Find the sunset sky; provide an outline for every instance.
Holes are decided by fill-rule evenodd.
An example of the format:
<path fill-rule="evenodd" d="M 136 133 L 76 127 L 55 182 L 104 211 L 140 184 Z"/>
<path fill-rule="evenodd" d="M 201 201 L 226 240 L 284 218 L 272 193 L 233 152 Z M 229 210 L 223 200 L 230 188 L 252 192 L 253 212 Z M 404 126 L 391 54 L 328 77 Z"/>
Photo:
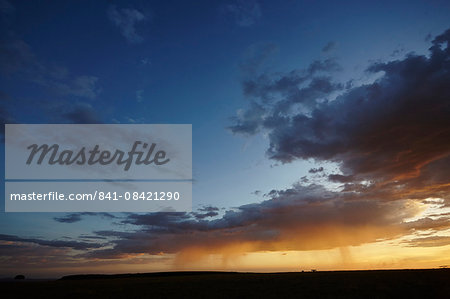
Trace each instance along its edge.
<path fill-rule="evenodd" d="M 4 213 L 4 183 L 0 192 L 0 278 L 22 273 L 32 277 L 56 277 L 69 274 L 143 272 L 183 270 L 272 271 L 415 268 L 432 268 L 450 264 L 450 1 L 236 1 L 0 1 L 0 117 L 3 123 L 193 124 L 193 212 L 187 213 Z M 4 157 L 4 142 L 0 154 Z"/>

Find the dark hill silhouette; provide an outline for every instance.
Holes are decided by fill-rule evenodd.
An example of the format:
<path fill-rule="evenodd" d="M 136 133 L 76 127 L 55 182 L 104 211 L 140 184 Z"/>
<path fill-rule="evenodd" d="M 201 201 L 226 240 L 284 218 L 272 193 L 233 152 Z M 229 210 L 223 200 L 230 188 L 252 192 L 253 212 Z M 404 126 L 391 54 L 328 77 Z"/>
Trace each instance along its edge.
<path fill-rule="evenodd" d="M 64 276 L 59 280 L 80 280 L 103 279 L 107 279 L 130 278 L 134 278 L 157 277 L 169 277 L 184 276 L 211 275 L 238 274 L 243 272 L 235 272 L 213 271 L 175 271 L 173 272 L 162 272 L 140 273 L 113 274 L 90 274 L 72 275 Z"/>
<path fill-rule="evenodd" d="M 202 271 L 145 273 L 107 275 L 97 274 L 65 276 L 58 280 L 49 281 L 21 283 L 12 280 L 0 282 L 3 296 L 9 298 L 113 298 L 183 298 L 187 296 L 197 298 L 312 298 L 447 298 L 450 293 L 450 269 L 430 269 L 426 270 L 386 270 L 364 271 L 330 271 L 278 273 L 250 273 Z"/>

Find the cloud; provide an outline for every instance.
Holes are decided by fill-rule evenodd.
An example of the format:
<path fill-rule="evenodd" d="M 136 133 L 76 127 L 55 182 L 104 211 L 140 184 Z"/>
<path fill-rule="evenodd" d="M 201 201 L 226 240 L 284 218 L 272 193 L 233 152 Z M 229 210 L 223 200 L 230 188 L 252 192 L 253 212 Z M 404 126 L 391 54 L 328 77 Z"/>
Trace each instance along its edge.
<path fill-rule="evenodd" d="M 280 95 L 286 97 L 286 100 L 293 102 L 305 102 L 314 100 L 314 96 L 319 96 L 323 93 L 328 93 L 336 89 L 341 89 L 342 85 L 331 82 L 331 77 L 327 76 L 326 73 L 340 70 L 339 64 L 333 59 L 327 59 L 322 61 L 317 60 L 312 62 L 307 69 L 296 69 L 284 74 L 260 74 L 255 78 L 245 79 L 243 83 L 243 92 L 245 96 L 262 100 L 264 102 L 272 101 Z"/>
<path fill-rule="evenodd" d="M 303 186 L 299 184 L 290 189 L 273 191 L 269 199 L 260 203 L 249 204 L 227 211 L 221 218 L 206 220 L 184 213 L 167 213 L 129 214 L 122 223 L 135 226 L 138 230 L 125 232 L 109 231 L 98 231 L 96 235 L 112 237 L 113 248 L 94 250 L 82 255 L 88 258 L 104 258 L 113 259 L 128 255 L 145 253 L 150 255 L 177 253 L 181 255 L 185 252 L 194 250 L 204 254 L 213 253 L 225 253 L 229 250 L 241 252 L 256 251 L 301 250 L 317 250 L 359 245 L 383 239 L 390 239 L 412 232 L 414 226 L 405 224 L 404 220 L 417 214 L 420 208 L 411 201 L 375 201 L 350 192 L 332 192 L 319 185 Z"/>
<path fill-rule="evenodd" d="M 447 215 L 443 214 L 438 216 L 441 216 L 437 219 L 433 219 L 429 217 L 425 217 L 417 220 L 408 222 L 408 226 L 412 229 L 417 230 L 425 230 L 423 231 L 430 230 L 443 231 L 449 228 L 450 228 L 450 216 L 447 212 Z"/>
<path fill-rule="evenodd" d="M 83 250 L 102 247 L 104 245 L 96 243 L 81 242 L 77 241 L 55 240 L 49 240 L 34 238 L 22 238 L 17 236 L 4 234 L 0 234 L 0 241 L 16 242 L 27 243 L 32 243 L 44 246 L 62 248 L 70 248 L 76 250 Z"/>
<path fill-rule="evenodd" d="M 8 95 L 1 94 L 2 102 L 0 106 L 0 117 L 4 123 L 20 122 L 20 113 L 27 109 L 40 111 L 34 115 L 46 115 L 51 121 L 60 122 L 67 122 L 100 123 L 99 118 L 90 104 L 81 102 L 81 100 L 93 100 L 100 94 L 101 90 L 98 85 L 98 77 L 90 75 L 74 75 L 64 66 L 44 61 L 35 55 L 30 45 L 23 40 L 18 38 L 11 26 L 10 21 L 2 28 L 7 31 L 0 43 L 0 75 L 7 80 L 14 80 L 29 85 L 37 85 L 47 92 L 46 100 L 35 101 L 25 98 L 14 98 L 14 104 Z M 0 12 L 3 16 L 3 20 L 14 13 L 14 7 L 4 0 L 0 5 Z M 52 100 L 48 95 L 56 96 L 57 101 Z"/>
<path fill-rule="evenodd" d="M 198 209 L 198 210 L 202 212 L 208 212 L 219 211 L 219 208 L 218 207 L 210 206 L 205 206 Z"/>
<path fill-rule="evenodd" d="M 350 175 L 347 176 L 338 174 L 330 174 L 328 177 L 328 178 L 331 182 L 344 183 L 350 183 L 354 180 L 354 176 Z"/>
<path fill-rule="evenodd" d="M 82 103 L 77 103 L 71 107 L 71 110 L 61 115 L 63 118 L 68 120 L 72 123 L 79 124 L 95 124 L 102 123 L 99 116 L 90 104 Z"/>
<path fill-rule="evenodd" d="M 144 99 L 144 90 L 140 89 L 141 90 L 137 90 L 136 93 L 136 98 L 137 102 L 142 102 Z"/>
<path fill-rule="evenodd" d="M 232 4 L 228 4 L 223 7 L 225 12 L 233 17 L 236 25 L 243 27 L 248 27 L 253 25 L 260 19 L 262 15 L 261 8 L 257 0 L 238 0 Z"/>
<path fill-rule="evenodd" d="M 347 88 L 333 81 L 331 77 L 316 77 L 315 73 L 337 68 L 332 62 L 314 62 L 303 72 L 297 70 L 274 77 L 264 74 L 253 80 L 243 82 L 243 93 L 251 99 L 250 109 L 239 112 L 231 129 L 234 133 L 251 134 L 263 131 L 268 135 L 269 143 L 267 154 L 270 159 L 285 163 L 298 159 L 309 159 L 339 163 L 342 174 L 330 176 L 330 180 L 350 183 L 345 190 L 377 190 L 389 198 L 413 198 L 440 197 L 449 200 L 450 132 L 450 66 L 448 62 L 450 55 L 450 29 L 433 39 L 429 56 L 410 54 L 402 59 L 371 64 L 366 71 L 370 74 L 378 74 L 379 78 L 373 83 Z M 370 187 L 359 183 L 364 181 L 369 182 Z"/>
<path fill-rule="evenodd" d="M 17 76 L 19 79 L 35 83 L 60 96 L 72 96 L 82 98 L 94 99 L 99 94 L 100 90 L 97 86 L 98 80 L 96 76 L 85 75 L 75 76 L 71 74 L 65 67 L 54 65 L 42 62 L 36 57 L 31 48 L 25 41 L 18 39 L 8 39 L 0 41 L 0 73 L 6 77 Z"/>
<path fill-rule="evenodd" d="M 336 49 L 337 47 L 337 43 L 333 41 L 328 42 L 322 49 L 322 52 L 325 53 L 331 52 L 332 51 Z"/>
<path fill-rule="evenodd" d="M 82 216 L 100 216 L 104 218 L 114 219 L 118 218 L 112 214 L 103 212 L 81 212 L 79 213 L 71 213 L 61 217 L 58 217 L 52 218 L 56 221 L 62 223 L 73 223 L 78 222 L 82 220 Z"/>
<path fill-rule="evenodd" d="M 258 196 L 262 194 L 262 191 L 260 190 L 256 190 L 250 193 L 257 196 Z"/>
<path fill-rule="evenodd" d="M 328 101 L 328 97 L 334 92 L 338 92 L 344 89 L 343 84 L 334 82 L 329 74 L 341 70 L 340 66 L 335 59 L 330 58 L 323 60 L 315 60 L 305 69 L 295 69 L 285 74 L 268 74 L 264 73 L 258 75 L 254 78 L 246 78 L 242 83 L 243 94 L 251 100 L 249 109 L 239 111 L 237 116 L 233 118 L 235 124 L 229 127 L 232 132 L 247 135 L 257 134 L 261 129 L 266 129 L 273 130 L 287 123 L 291 117 L 290 114 L 293 109 L 301 109 L 301 111 L 309 112 L 321 103 Z"/>
<path fill-rule="evenodd" d="M 311 76 L 319 72 L 324 72 L 339 71 L 341 70 L 341 66 L 339 65 L 335 59 L 329 58 L 328 59 L 322 60 L 316 60 L 311 63 L 308 68 L 308 74 Z"/>
<path fill-rule="evenodd" d="M 72 248 L 41 245 L 35 243 L 16 241 L 0 241 L 0 254 L 2 261 L 0 267 L 0 271 L 3 276 L 12 276 L 18 273 L 28 273 L 28 276 L 48 278 L 49 277 L 58 277 L 65 275 L 69 272 L 87 273 L 110 272 L 116 272 L 119 267 L 127 266 L 129 269 L 130 265 L 155 264 L 161 265 L 161 260 L 166 259 L 163 257 L 156 257 L 151 259 L 135 258 L 130 258 L 115 261 L 107 260 L 80 259 Z"/>
<path fill-rule="evenodd" d="M 72 213 L 74 214 L 69 214 L 65 216 L 61 217 L 55 217 L 54 220 L 58 222 L 65 223 L 72 223 L 81 221 L 81 215 L 78 213 Z"/>
<path fill-rule="evenodd" d="M 450 217 L 439 219 L 424 218 L 410 222 L 404 221 L 417 215 L 422 209 L 418 202 L 411 200 L 385 200 L 382 196 L 376 200 L 377 193 L 356 193 L 352 191 L 335 192 L 318 185 L 306 185 L 296 184 L 292 188 L 281 190 L 273 190 L 267 195 L 269 199 L 258 203 L 248 204 L 227 210 L 223 216 L 208 220 L 204 217 L 198 215 L 218 212 L 219 208 L 210 206 L 203 207 L 196 213 L 175 212 L 138 214 L 128 213 L 120 223 L 127 226 L 127 231 L 106 230 L 93 232 L 93 235 L 80 237 L 80 239 L 96 239 L 105 243 L 97 243 L 66 241 L 53 241 L 4 235 L 0 236 L 0 240 L 12 242 L 22 250 L 23 242 L 58 248 L 67 248 L 83 251 L 75 255 L 68 250 L 57 258 L 66 264 L 68 259 L 75 258 L 80 262 L 121 260 L 144 255 L 155 256 L 177 254 L 176 263 L 189 263 L 209 254 L 233 255 L 247 252 L 293 250 L 319 250 L 352 246 L 392 239 L 418 232 L 442 231 L 450 227 Z M 431 240 L 418 240 L 414 243 L 404 243 L 405 246 L 440 246 L 449 240 L 435 239 L 436 243 Z M 79 221 L 81 215 L 101 215 L 105 213 L 73 213 L 61 218 L 63 222 Z M 1 250 L 6 256 L 17 257 L 17 251 L 9 247 L 6 253 Z"/>
<path fill-rule="evenodd" d="M 95 98 L 100 91 L 96 86 L 98 81 L 98 78 L 94 76 L 77 76 L 67 83 L 57 82 L 53 82 L 51 83 L 43 81 L 43 85 L 48 85 L 49 88 L 54 90 L 58 93 L 64 95 L 70 95 L 92 99 Z"/>
<path fill-rule="evenodd" d="M 193 213 L 194 217 L 197 219 L 204 219 L 210 217 L 214 217 L 219 215 L 218 210 L 219 212 L 219 208 L 211 206 L 207 206 L 199 209 L 200 213 L 196 212 Z"/>
<path fill-rule="evenodd" d="M 312 62 L 308 67 L 283 74 L 255 74 L 255 78 L 244 78 L 243 93 L 251 100 L 249 109 L 239 111 L 231 131 L 249 135 L 264 131 L 269 138 L 268 157 L 286 164 L 299 158 L 338 163 L 341 172 L 328 175 L 328 181 L 342 184 L 340 191 L 331 191 L 322 186 L 298 184 L 287 190 L 273 190 L 266 195 L 269 199 L 260 203 L 245 205 L 228 211 L 220 218 L 207 220 L 184 213 L 176 213 L 165 216 L 150 214 L 128 216 L 124 223 L 139 227 L 136 232 L 117 236 L 113 248 L 108 251 L 108 255 L 145 252 L 152 254 L 159 252 L 176 253 L 193 250 L 205 253 L 225 253 L 229 247 L 242 252 L 276 250 L 314 250 L 350 246 L 413 235 L 422 231 L 433 234 L 450 228 L 449 214 L 438 213 L 438 220 L 426 217 L 413 221 L 407 221 L 412 217 L 417 217 L 430 197 L 443 200 L 438 208 L 449 207 L 450 131 L 450 85 L 449 46 L 450 29 L 433 40 L 429 56 L 409 54 L 405 58 L 382 63 L 374 63 L 366 70 L 370 74 L 379 74 L 375 82 L 357 86 L 345 86 L 335 82 L 326 73 L 339 71 L 340 67 L 333 59 Z M 425 238 L 413 238 L 406 246 L 440 246 L 448 244 L 448 238 L 434 236 Z M 309 170 L 313 174 L 324 170 L 318 168 Z M 92 253 L 96 256 L 102 255 L 100 250 Z"/>
<path fill-rule="evenodd" d="M 143 37 L 137 33 L 136 27 L 138 23 L 144 22 L 146 20 L 146 16 L 140 11 L 136 9 L 132 8 L 122 8 L 118 9 L 115 5 L 111 5 L 108 7 L 107 14 L 109 19 L 114 25 L 118 27 L 121 33 L 126 39 L 130 43 L 138 44 L 144 41 Z"/>
<path fill-rule="evenodd" d="M 253 75 L 258 72 L 265 62 L 277 52 L 280 48 L 274 43 L 257 43 L 253 44 L 247 48 L 243 56 L 243 60 L 238 64 L 243 74 L 247 76 L 249 75 Z"/>
<path fill-rule="evenodd" d="M 309 169 L 309 170 L 308 172 L 312 174 L 318 173 L 321 172 L 325 171 L 324 170 L 324 168 L 322 167 L 318 167 L 320 168 L 313 168 Z"/>
<path fill-rule="evenodd" d="M 417 238 L 404 242 L 407 246 L 412 247 L 430 247 L 445 246 L 450 244 L 450 237 L 448 236 L 429 236 L 431 237 L 427 237 Z"/>
<path fill-rule="evenodd" d="M 91 104 L 80 102 L 82 100 L 93 100 L 100 94 L 101 90 L 98 86 L 98 77 L 90 75 L 74 75 L 64 66 L 44 61 L 35 55 L 30 45 L 22 39 L 17 38 L 17 34 L 10 27 L 10 21 L 2 28 L 8 32 L 0 42 L 0 75 L 6 79 L 39 86 L 48 93 L 45 99 L 37 101 L 25 98 L 14 98 L 13 102 L 10 97 L 4 93 L 0 94 L 2 101 L 0 105 L 0 117 L 4 123 L 21 122 L 20 115 L 27 110 L 33 110 L 35 115 L 45 115 L 53 122 L 68 122 L 97 123 L 101 122 Z M 3 20 L 8 16 L 14 13 L 14 7 L 6 1 L 1 1 L 0 6 L 0 12 L 3 16 Z M 56 96 L 57 101 L 53 100 L 48 95 Z"/>
<path fill-rule="evenodd" d="M 235 133 L 238 133 L 246 135 L 252 135 L 258 132 L 265 113 L 263 106 L 255 102 L 251 102 L 251 109 L 245 110 L 239 110 L 237 116 L 232 118 L 237 123 L 229 128 Z"/>
<path fill-rule="evenodd" d="M 31 73 L 38 72 L 44 67 L 37 63 L 35 55 L 33 54 L 29 45 L 22 40 L 16 39 L 14 40 L 4 40 L 0 42 L 0 69 L 3 74 L 8 75 L 17 72 L 22 71 Z"/>

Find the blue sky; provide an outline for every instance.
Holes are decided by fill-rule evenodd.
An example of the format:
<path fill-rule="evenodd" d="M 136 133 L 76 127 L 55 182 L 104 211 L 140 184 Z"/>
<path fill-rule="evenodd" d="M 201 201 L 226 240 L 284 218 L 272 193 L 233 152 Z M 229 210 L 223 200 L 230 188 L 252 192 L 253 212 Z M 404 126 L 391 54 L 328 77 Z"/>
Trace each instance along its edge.
<path fill-rule="evenodd" d="M 262 195 L 274 189 L 280 190 L 288 188 L 305 176 L 322 183 L 321 178 L 308 172 L 311 168 L 323 166 L 332 172 L 333 161 L 319 161 L 313 157 L 309 159 L 297 159 L 289 163 L 269 159 L 266 153 L 270 139 L 267 130 L 253 136 L 234 134 L 229 128 L 235 124 L 235 117 L 250 107 L 250 100 L 243 92 L 243 81 L 263 73 L 286 73 L 295 69 L 306 69 L 313 61 L 331 59 L 340 65 L 340 71 L 332 74 L 334 80 L 343 84 L 351 80 L 357 85 L 372 82 L 375 77 L 365 71 L 370 64 L 404 58 L 410 51 L 427 56 L 431 39 L 449 28 L 450 6 L 449 1 L 232 1 L 42 1 L 1 1 L 2 25 L 1 71 L 0 84 L 3 122 L 28 123 L 187 123 L 193 125 L 193 208 L 212 206 L 227 209 L 266 200 Z M 128 225 L 113 223 L 106 217 L 84 217 L 83 221 L 71 224 L 55 222 L 55 214 L 19 214 L 1 213 L 0 218 L 0 232 L 4 234 L 52 239 L 77 236 L 91 232 L 94 224 L 100 230 L 124 230 Z"/>

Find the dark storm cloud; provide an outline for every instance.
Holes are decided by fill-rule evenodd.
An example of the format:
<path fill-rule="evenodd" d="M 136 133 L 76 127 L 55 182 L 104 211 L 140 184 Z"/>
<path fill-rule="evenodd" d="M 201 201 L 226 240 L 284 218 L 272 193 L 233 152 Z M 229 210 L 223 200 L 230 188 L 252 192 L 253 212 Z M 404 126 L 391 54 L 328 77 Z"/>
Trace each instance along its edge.
<path fill-rule="evenodd" d="M 39 244 L 37 245 L 45 246 L 61 248 L 70 248 L 76 250 L 83 250 L 95 248 L 99 248 L 105 245 L 101 244 L 75 241 L 55 240 L 49 240 L 34 238 L 23 238 L 16 236 L 12 235 L 0 234 L 0 241 L 18 242 Z"/>
<path fill-rule="evenodd" d="M 324 249 L 361 244 L 382 239 L 388 239 L 415 231 L 426 229 L 419 223 L 405 223 L 404 219 L 416 214 L 419 208 L 407 201 L 379 201 L 368 199 L 352 192 L 332 192 L 319 185 L 302 186 L 297 185 L 290 189 L 273 191 L 270 199 L 260 203 L 244 205 L 228 211 L 220 218 L 207 221 L 195 218 L 187 213 L 172 213 L 130 214 L 122 223 L 134 225 L 137 230 L 133 232 L 101 231 L 95 233 L 100 236 L 116 238 L 111 241 L 113 248 L 96 250 L 83 254 L 84 257 L 113 259 L 135 254 L 179 253 L 191 249 L 203 250 L 212 253 L 240 244 L 252 251 L 276 250 L 281 247 L 285 250 L 305 250 Z"/>
<path fill-rule="evenodd" d="M 433 40 L 429 56 L 410 54 L 405 59 L 373 64 L 366 71 L 372 74 L 381 73 L 381 77 L 372 83 L 351 88 L 342 93 L 334 100 L 320 100 L 341 87 L 328 78 L 307 77 L 310 83 L 305 85 L 305 78 L 295 71 L 282 75 L 276 81 L 264 74 L 252 81 L 244 82 L 244 94 L 252 99 L 251 107 L 237 116 L 231 130 L 237 133 L 253 134 L 261 130 L 268 132 L 270 143 L 267 153 L 270 158 L 285 163 L 298 159 L 314 159 L 320 161 L 332 161 L 340 163 L 343 175 L 356 181 L 360 180 L 391 181 L 409 179 L 409 184 L 420 184 L 415 178 L 426 173 L 429 177 L 421 179 L 443 183 L 440 188 L 447 190 L 450 146 L 450 49 L 447 45 L 450 40 L 450 29 Z M 313 63 L 309 66 L 309 73 L 330 69 L 333 63 Z M 344 182 L 344 177 L 332 176 L 332 180 Z"/>
<path fill-rule="evenodd" d="M 333 182 L 344 183 L 349 183 L 353 181 L 354 179 L 355 178 L 351 175 L 346 176 L 344 175 L 336 174 L 332 174 L 328 176 L 328 179 Z"/>
<path fill-rule="evenodd" d="M 185 251 L 196 250 L 204 254 L 225 252 L 229 249 L 238 251 L 244 249 L 232 249 L 240 245 L 247 251 L 306 250 L 318 250 L 358 245 L 410 235 L 420 232 L 435 233 L 447 230 L 450 226 L 450 217 L 443 215 L 438 219 L 424 218 L 413 221 L 405 221 L 421 212 L 421 206 L 414 200 L 385 198 L 386 191 L 361 185 L 358 193 L 353 190 L 336 192 L 330 191 L 319 185 L 305 186 L 298 184 L 289 189 L 273 190 L 266 196 L 270 198 L 260 203 L 248 204 L 228 210 L 219 218 L 208 220 L 196 217 L 194 213 L 167 213 L 129 214 L 121 223 L 135 226 L 136 231 L 99 231 L 94 233 L 98 236 L 112 238 L 113 248 L 93 250 L 80 255 L 85 258 L 106 259 L 115 259 L 142 254 L 158 255 L 162 253 L 178 253 L 182 255 Z M 424 239 L 415 243 L 404 243 L 408 246 L 425 246 Z M 443 240 L 436 240 L 436 246 L 441 246 Z M 426 246 L 432 246 L 433 240 L 429 239 Z M 208 208 L 204 211 L 216 211 L 216 208 Z"/>

